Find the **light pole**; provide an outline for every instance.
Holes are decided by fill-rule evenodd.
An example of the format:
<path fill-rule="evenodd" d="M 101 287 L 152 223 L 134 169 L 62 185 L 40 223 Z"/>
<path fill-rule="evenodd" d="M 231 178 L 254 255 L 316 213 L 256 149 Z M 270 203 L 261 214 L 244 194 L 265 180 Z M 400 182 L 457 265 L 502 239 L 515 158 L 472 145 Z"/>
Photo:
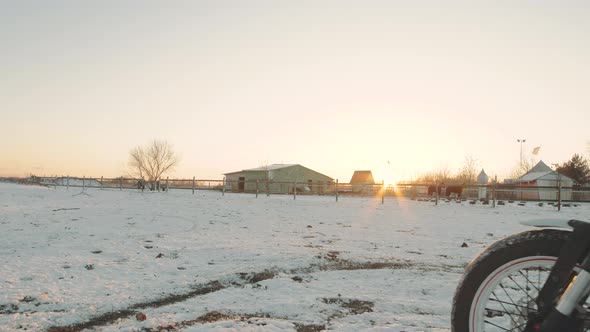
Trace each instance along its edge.
<path fill-rule="evenodd" d="M 558 211 L 562 210 L 561 209 L 561 174 L 557 172 L 557 168 L 559 167 L 559 164 L 556 163 L 551 165 L 554 166 L 556 170 L 554 172 L 557 176 L 557 195 L 556 200 L 557 198 L 557 203 Z"/>
<path fill-rule="evenodd" d="M 526 172 L 526 171 L 523 166 L 523 152 L 522 147 L 524 142 L 526 142 L 526 139 L 522 138 L 517 139 L 517 142 L 520 143 L 520 170 L 524 172 L 522 173 Z M 520 188 L 520 198 L 522 201 L 522 188 Z M 520 185 L 521 185 L 520 181 L 519 184 Z"/>
<path fill-rule="evenodd" d="M 520 143 L 520 165 L 522 168 L 523 162 L 523 143 L 526 142 L 526 139 L 522 138 L 516 140 Z"/>

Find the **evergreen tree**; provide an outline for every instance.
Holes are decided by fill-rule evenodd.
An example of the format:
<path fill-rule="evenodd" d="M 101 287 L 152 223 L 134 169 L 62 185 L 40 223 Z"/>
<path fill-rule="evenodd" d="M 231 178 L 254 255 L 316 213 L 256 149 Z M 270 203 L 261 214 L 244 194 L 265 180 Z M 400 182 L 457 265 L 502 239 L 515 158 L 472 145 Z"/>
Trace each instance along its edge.
<path fill-rule="evenodd" d="M 568 161 L 558 166 L 556 170 L 559 173 L 567 176 L 574 180 L 575 184 L 580 185 L 586 184 L 590 182 L 590 169 L 588 163 L 588 161 L 578 154 L 574 154 L 572 158 Z"/>

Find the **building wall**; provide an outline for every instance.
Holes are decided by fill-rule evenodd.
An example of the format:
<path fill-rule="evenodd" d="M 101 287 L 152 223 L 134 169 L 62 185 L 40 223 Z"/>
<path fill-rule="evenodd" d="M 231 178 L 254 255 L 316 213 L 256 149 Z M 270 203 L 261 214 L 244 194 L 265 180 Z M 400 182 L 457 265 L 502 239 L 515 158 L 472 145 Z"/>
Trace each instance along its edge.
<path fill-rule="evenodd" d="M 229 189 L 234 192 L 255 192 L 257 184 L 256 185 L 256 180 L 258 180 L 259 191 L 266 191 L 266 183 L 267 171 L 244 171 L 228 174 L 226 174 L 226 189 Z M 240 184 L 240 178 L 244 178 L 243 184 Z M 243 185 L 243 188 L 240 186 Z"/>
<path fill-rule="evenodd" d="M 559 183 L 556 177 L 552 175 L 549 175 L 532 182 L 522 185 L 523 191 L 517 194 L 517 199 L 528 200 L 542 200 L 555 201 L 558 199 L 557 188 Z M 561 200 L 572 200 L 572 189 L 562 189 L 561 194 Z M 561 186 L 571 188 L 573 181 L 568 178 L 564 179 L 561 179 Z M 544 187 L 551 187 L 549 188 L 542 188 Z"/>
<path fill-rule="evenodd" d="M 274 182 L 282 182 L 277 190 L 283 193 L 293 193 L 295 184 L 297 187 L 298 192 L 318 193 L 322 193 L 326 191 L 328 186 L 333 182 L 331 178 L 315 171 L 299 165 L 278 169 L 271 172 L 271 180 Z"/>
<path fill-rule="evenodd" d="M 540 187 L 546 186 L 547 187 L 555 187 L 555 190 L 545 189 L 544 190 L 540 189 L 539 192 L 539 199 L 544 200 L 557 200 L 557 189 L 559 182 L 555 178 L 551 177 L 546 179 L 539 179 L 537 182 Z M 572 200 L 572 189 L 562 189 L 561 194 L 561 200 Z M 560 181 L 562 187 L 571 187 L 573 185 L 573 181 L 569 179 L 563 179 Z"/>
<path fill-rule="evenodd" d="M 326 191 L 329 184 L 333 182 L 331 178 L 315 171 L 299 165 L 271 170 L 253 171 L 247 171 L 226 174 L 227 186 L 225 188 L 235 192 L 255 192 L 257 188 L 256 180 L 258 180 L 258 190 L 265 193 L 268 189 L 272 193 L 293 193 L 295 185 L 296 184 L 298 192 L 317 193 L 322 193 Z M 243 187 L 243 191 L 240 187 L 240 178 L 244 178 Z"/>

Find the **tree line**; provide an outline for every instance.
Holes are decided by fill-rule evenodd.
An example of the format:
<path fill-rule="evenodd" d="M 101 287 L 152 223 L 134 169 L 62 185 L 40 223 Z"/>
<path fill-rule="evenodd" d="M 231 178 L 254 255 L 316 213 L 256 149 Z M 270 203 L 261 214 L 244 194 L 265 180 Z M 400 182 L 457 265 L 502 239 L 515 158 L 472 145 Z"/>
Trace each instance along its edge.
<path fill-rule="evenodd" d="M 161 179 L 163 175 L 174 170 L 180 161 L 180 156 L 173 149 L 172 145 L 163 140 L 154 140 L 145 145 L 133 148 L 130 152 L 128 166 L 130 174 L 140 179 L 141 183 L 148 184 L 151 188 L 155 188 L 157 184 Z M 472 156 L 466 156 L 462 167 L 454 174 L 448 167 L 444 167 L 432 172 L 429 172 L 418 177 L 415 181 L 420 182 L 434 183 L 439 182 L 453 182 L 468 185 L 476 183 L 479 172 L 479 164 L 477 159 Z M 582 186 L 590 184 L 590 169 L 588 160 L 578 154 L 574 154 L 570 160 L 556 165 L 555 171 L 572 179 L 575 186 Z M 513 171 L 512 177 L 517 178 L 527 173 L 534 165 L 534 160 L 523 159 L 518 164 Z M 590 151 L 590 142 L 588 145 Z"/>

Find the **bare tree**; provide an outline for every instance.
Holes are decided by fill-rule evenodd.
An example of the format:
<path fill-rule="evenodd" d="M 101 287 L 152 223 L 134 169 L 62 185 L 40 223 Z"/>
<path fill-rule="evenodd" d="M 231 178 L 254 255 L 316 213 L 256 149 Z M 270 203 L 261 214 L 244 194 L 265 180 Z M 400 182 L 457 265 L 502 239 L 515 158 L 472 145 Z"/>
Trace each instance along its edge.
<path fill-rule="evenodd" d="M 167 141 L 155 140 L 144 146 L 137 146 L 130 151 L 130 157 L 128 165 L 134 175 L 150 183 L 154 186 L 166 172 L 172 171 L 178 164 L 180 160 L 179 155 L 174 152 L 171 145 Z"/>
<path fill-rule="evenodd" d="M 418 176 L 416 179 L 417 182 L 433 183 L 440 182 L 447 182 L 452 179 L 452 172 L 447 166 L 443 166 L 438 169 L 434 171 L 428 172 Z"/>
<path fill-rule="evenodd" d="M 530 159 L 525 158 L 524 157 L 522 161 L 518 161 L 517 165 L 514 167 L 511 173 L 510 177 L 513 178 L 518 178 L 523 175 L 525 174 L 532 169 L 535 164 L 535 159 L 531 157 Z"/>
<path fill-rule="evenodd" d="M 423 183 L 432 183 L 436 182 L 436 177 L 435 173 L 430 171 L 416 176 L 414 181 L 416 182 Z"/>
<path fill-rule="evenodd" d="M 435 171 L 435 180 L 438 182 L 447 182 L 452 179 L 452 171 L 445 165 Z"/>
<path fill-rule="evenodd" d="M 458 180 L 466 184 L 472 184 L 476 182 L 478 163 L 477 159 L 471 156 L 466 156 L 464 164 L 457 175 L 457 180 Z"/>

